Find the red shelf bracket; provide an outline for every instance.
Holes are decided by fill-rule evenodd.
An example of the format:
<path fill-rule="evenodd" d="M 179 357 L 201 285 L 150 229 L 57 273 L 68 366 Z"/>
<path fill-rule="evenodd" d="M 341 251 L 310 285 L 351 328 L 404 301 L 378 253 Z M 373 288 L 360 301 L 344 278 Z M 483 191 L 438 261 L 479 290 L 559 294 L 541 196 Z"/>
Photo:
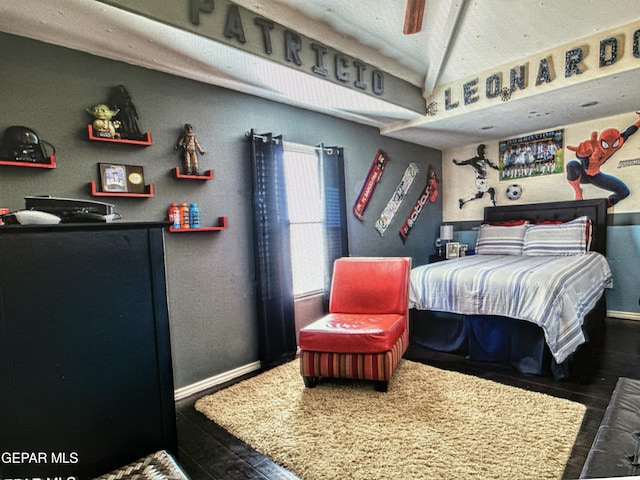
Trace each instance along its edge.
<path fill-rule="evenodd" d="M 144 140 L 135 140 L 115 138 L 95 136 L 93 132 L 93 126 L 90 124 L 87 126 L 88 130 L 89 139 L 93 141 L 98 141 L 114 143 L 126 144 L 146 146 L 150 146 L 152 144 L 151 139 L 151 135 L 148 131 L 145 135 Z"/>
<path fill-rule="evenodd" d="M 99 191 L 97 188 L 96 181 L 90 181 L 91 193 L 92 196 L 98 196 L 121 197 L 129 197 L 148 198 L 154 196 L 154 191 L 153 184 L 146 185 L 146 193 L 138 193 L 116 192 L 109 192 Z"/>
<path fill-rule="evenodd" d="M 191 233 L 204 232 L 221 231 L 227 229 L 227 216 L 222 216 L 218 218 L 218 226 L 183 229 L 177 229 L 172 226 L 169 227 L 169 231 L 173 233 Z"/>
<path fill-rule="evenodd" d="M 28 162 L 17 161 L 7 160 L 0 160 L 0 165 L 16 166 L 23 167 L 37 168 L 48 169 L 52 169 L 56 168 L 56 162 L 55 155 L 51 155 L 48 159 L 48 163 Z"/>
<path fill-rule="evenodd" d="M 208 170 L 203 173 L 199 175 L 192 175 L 184 174 L 180 172 L 180 167 L 176 167 L 173 171 L 176 178 L 184 179 L 201 180 L 209 180 L 213 179 L 213 170 Z"/>

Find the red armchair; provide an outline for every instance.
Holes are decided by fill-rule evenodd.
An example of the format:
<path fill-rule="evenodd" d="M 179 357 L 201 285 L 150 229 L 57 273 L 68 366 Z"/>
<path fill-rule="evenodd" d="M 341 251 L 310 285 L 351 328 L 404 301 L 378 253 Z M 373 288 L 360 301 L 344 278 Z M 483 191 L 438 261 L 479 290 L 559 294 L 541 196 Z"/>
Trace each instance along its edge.
<path fill-rule="evenodd" d="M 315 387 L 320 377 L 347 378 L 373 380 L 377 391 L 387 391 L 388 382 L 408 345 L 408 319 L 410 258 L 400 257 L 345 257 L 335 261 L 330 297 L 329 313 L 325 316 L 300 330 L 300 370 L 306 387 Z"/>

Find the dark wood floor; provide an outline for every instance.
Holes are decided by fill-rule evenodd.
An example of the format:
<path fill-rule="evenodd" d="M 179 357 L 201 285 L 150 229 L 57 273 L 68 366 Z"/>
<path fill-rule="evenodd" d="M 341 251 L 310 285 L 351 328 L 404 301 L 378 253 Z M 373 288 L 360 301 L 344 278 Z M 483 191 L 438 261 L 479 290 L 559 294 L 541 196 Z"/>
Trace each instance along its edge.
<path fill-rule="evenodd" d="M 518 374 L 510 368 L 492 364 L 470 362 L 460 356 L 428 351 L 413 347 L 407 352 L 409 358 L 441 368 L 454 370 L 510 385 L 544 393 L 582 403 L 587 407 L 587 413 L 564 474 L 565 480 L 578 478 L 618 377 L 640 378 L 640 322 L 609 318 L 606 323 L 606 334 L 601 347 L 594 349 L 587 359 L 589 365 L 582 371 L 571 370 L 575 377 L 568 381 L 557 381 L 550 378 Z M 217 479 L 293 479 L 298 478 L 235 438 L 196 411 L 193 407 L 196 399 L 223 386 L 177 402 L 177 421 L 180 464 L 192 480 Z"/>

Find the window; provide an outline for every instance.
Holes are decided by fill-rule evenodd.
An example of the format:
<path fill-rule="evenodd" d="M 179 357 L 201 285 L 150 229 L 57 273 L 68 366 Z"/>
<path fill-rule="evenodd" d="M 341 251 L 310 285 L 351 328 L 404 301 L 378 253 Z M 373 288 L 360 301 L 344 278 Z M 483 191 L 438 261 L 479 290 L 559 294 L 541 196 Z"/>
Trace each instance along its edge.
<path fill-rule="evenodd" d="M 324 287 L 325 249 L 323 219 L 323 198 L 318 167 L 318 161 L 314 147 L 312 147 L 284 142 L 284 166 L 287 201 L 290 223 L 290 236 L 292 269 L 294 296 L 302 296 L 322 292 Z"/>

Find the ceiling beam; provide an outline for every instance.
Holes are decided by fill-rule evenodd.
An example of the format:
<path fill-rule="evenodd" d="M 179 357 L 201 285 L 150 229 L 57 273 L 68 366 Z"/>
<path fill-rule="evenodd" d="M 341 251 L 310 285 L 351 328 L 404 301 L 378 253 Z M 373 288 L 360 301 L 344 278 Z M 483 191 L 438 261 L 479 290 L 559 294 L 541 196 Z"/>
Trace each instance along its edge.
<path fill-rule="evenodd" d="M 429 98 L 433 92 L 447 61 L 449 52 L 456 39 L 463 14 L 468 0 L 455 0 L 450 3 L 446 21 L 439 36 L 440 44 L 431 50 L 435 54 L 433 59 L 427 58 L 428 68 L 423 87 L 423 94 L 425 98 Z"/>

